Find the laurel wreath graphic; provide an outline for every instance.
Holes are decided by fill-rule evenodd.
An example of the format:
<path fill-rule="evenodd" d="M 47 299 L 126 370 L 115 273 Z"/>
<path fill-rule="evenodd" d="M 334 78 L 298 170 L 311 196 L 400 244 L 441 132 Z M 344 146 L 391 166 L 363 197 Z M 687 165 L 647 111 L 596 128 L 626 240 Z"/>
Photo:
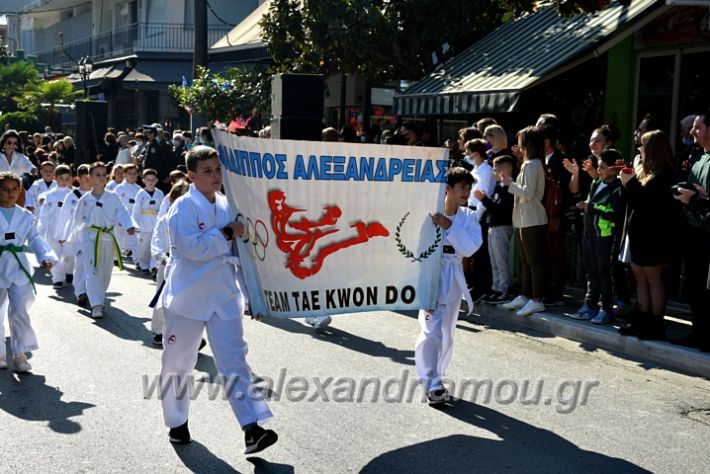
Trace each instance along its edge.
<path fill-rule="evenodd" d="M 405 258 L 410 259 L 411 262 L 420 262 L 431 256 L 439 245 L 441 241 L 441 231 L 440 227 L 436 226 L 436 234 L 435 241 L 423 252 L 418 255 L 420 256 L 415 256 L 413 252 L 406 247 L 402 241 L 401 236 L 401 230 L 410 213 L 408 211 L 400 221 L 396 228 L 395 237 L 396 244 L 399 251 Z"/>

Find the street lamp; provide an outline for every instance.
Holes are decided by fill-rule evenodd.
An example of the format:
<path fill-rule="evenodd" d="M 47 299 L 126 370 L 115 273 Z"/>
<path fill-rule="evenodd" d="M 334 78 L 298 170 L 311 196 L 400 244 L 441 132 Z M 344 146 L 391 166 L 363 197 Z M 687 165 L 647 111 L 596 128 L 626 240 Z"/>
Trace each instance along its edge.
<path fill-rule="evenodd" d="M 87 84 L 88 78 L 91 73 L 93 69 L 93 62 L 89 56 L 85 56 L 79 60 L 78 65 L 78 70 L 83 82 L 84 95 L 84 99 L 87 100 L 88 98 L 88 89 Z"/>

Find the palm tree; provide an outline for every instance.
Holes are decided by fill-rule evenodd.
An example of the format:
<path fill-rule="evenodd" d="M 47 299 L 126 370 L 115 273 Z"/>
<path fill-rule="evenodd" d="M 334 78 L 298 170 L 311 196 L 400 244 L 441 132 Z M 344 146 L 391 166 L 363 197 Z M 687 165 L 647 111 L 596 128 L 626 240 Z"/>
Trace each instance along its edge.
<path fill-rule="evenodd" d="M 39 83 L 28 85 L 24 90 L 21 96 L 13 98 L 21 108 L 31 112 L 38 112 L 42 111 L 46 113 L 45 122 L 53 124 L 57 112 L 56 105 L 60 104 L 73 103 L 80 91 L 74 91 L 71 83 L 65 79 L 59 79 L 51 81 L 43 81 Z"/>
<path fill-rule="evenodd" d="M 13 99 L 13 97 L 17 92 L 22 90 L 31 85 L 37 84 L 39 80 L 39 73 L 34 65 L 25 61 L 19 61 L 4 65 L 0 65 L 0 103 L 5 111 L 17 110 L 17 105 Z"/>

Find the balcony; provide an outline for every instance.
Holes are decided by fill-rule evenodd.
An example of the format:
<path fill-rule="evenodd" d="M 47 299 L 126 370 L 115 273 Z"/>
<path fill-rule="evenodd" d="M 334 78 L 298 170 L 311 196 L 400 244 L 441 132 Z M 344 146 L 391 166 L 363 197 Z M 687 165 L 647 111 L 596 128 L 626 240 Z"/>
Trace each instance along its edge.
<path fill-rule="evenodd" d="M 86 56 L 90 56 L 94 62 L 139 52 L 174 53 L 191 53 L 194 49 L 194 26 L 179 24 L 157 24 L 146 23 L 130 25 L 126 27 L 64 44 L 64 50 L 67 54 L 62 54 L 58 47 L 42 50 L 30 54 L 37 56 L 39 62 L 47 64 L 56 69 L 75 69 L 75 64 L 67 55 L 77 59 Z M 209 26 L 208 31 L 208 45 L 213 44 L 229 32 L 231 27 L 225 26 Z"/>

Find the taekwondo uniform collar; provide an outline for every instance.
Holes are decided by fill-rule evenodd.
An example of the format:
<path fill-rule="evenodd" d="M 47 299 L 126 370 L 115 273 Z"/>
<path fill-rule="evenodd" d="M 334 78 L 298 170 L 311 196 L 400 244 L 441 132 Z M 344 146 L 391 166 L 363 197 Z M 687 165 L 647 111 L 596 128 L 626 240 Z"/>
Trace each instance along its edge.
<path fill-rule="evenodd" d="M 9 222 L 7 220 L 4 213 L 0 213 L 0 215 L 2 218 L 7 224 L 8 229 L 13 227 L 13 223 L 17 223 L 16 222 L 18 218 L 18 210 L 19 208 L 20 212 L 23 210 L 21 207 L 16 204 L 12 209 L 14 210 L 14 211 L 11 218 Z"/>

